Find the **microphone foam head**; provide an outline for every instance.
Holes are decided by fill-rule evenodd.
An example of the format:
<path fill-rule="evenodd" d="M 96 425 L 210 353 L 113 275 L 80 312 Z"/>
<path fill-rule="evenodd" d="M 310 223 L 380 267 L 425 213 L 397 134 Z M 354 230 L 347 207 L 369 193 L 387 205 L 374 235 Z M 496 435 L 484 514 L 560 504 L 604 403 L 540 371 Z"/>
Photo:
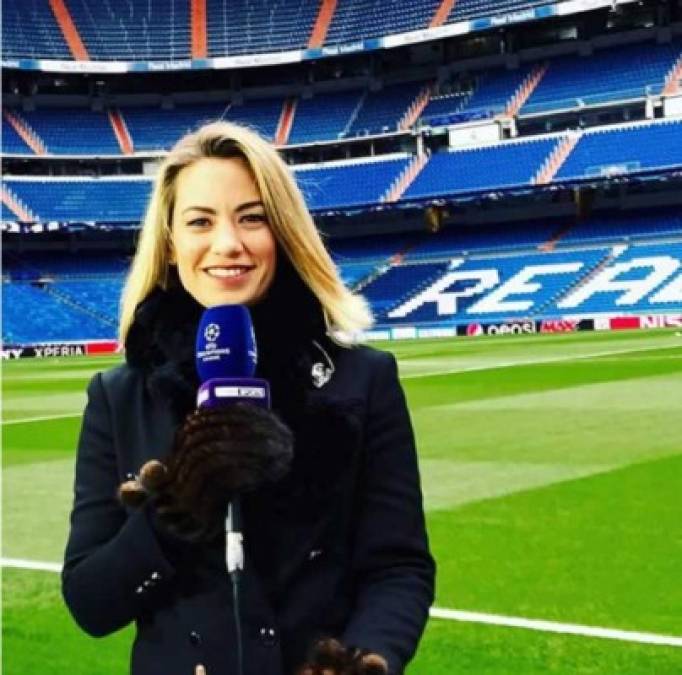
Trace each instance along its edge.
<path fill-rule="evenodd" d="M 253 326 L 248 309 L 241 305 L 222 305 L 206 309 L 199 324 L 196 342 L 196 366 L 201 383 L 214 378 L 247 378 L 253 376 L 257 362 L 257 353 Z"/>

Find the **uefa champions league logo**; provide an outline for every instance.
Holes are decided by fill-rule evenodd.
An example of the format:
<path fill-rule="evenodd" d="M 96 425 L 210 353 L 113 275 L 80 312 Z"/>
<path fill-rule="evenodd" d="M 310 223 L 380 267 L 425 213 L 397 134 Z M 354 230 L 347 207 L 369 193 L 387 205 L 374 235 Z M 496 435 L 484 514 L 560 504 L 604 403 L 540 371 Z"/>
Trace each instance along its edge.
<path fill-rule="evenodd" d="M 220 328 L 218 324 L 214 323 L 210 323 L 205 327 L 204 335 L 205 339 L 209 342 L 215 342 L 220 335 Z"/>

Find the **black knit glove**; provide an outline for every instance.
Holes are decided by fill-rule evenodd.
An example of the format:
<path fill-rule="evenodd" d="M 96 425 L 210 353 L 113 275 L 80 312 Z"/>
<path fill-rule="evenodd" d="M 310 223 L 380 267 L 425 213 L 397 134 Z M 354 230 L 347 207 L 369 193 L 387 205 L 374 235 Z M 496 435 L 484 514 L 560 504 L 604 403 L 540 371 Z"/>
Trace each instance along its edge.
<path fill-rule="evenodd" d="M 297 675 L 388 675 L 388 664 L 382 656 L 357 648 L 343 646 L 339 641 L 332 638 L 319 640 L 313 647 L 306 662 L 299 670 Z"/>
<path fill-rule="evenodd" d="M 248 404 L 235 404 L 224 407 L 199 409 L 188 416 L 184 424 L 177 432 L 172 450 L 164 463 L 154 459 L 144 464 L 137 479 L 123 483 L 119 488 L 119 496 L 123 505 L 137 507 L 148 501 L 152 502 L 158 522 L 175 536 L 191 542 L 208 541 L 217 536 L 223 527 L 227 503 L 236 494 L 250 491 L 263 484 L 281 479 L 289 469 L 293 453 L 293 437 L 289 429 L 270 411 Z"/>

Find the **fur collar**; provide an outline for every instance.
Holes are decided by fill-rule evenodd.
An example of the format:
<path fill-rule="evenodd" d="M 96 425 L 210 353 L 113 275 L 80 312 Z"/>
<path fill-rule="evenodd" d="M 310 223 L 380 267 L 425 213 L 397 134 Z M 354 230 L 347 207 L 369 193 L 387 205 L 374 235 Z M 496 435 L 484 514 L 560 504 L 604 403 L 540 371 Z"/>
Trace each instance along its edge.
<path fill-rule="evenodd" d="M 322 386 L 333 373 L 335 352 L 339 348 L 326 335 L 321 306 L 282 254 L 271 289 L 263 300 L 251 309 L 259 355 L 257 374 L 270 382 L 274 408 L 293 426 L 305 405 L 306 392 L 312 388 Z M 204 309 L 180 284 L 175 275 L 168 289 L 156 288 L 138 306 L 125 343 L 127 364 L 143 370 L 149 392 L 154 396 L 166 399 L 179 422 L 195 407 L 195 398 L 199 383 L 195 367 L 195 345 L 196 329 Z"/>

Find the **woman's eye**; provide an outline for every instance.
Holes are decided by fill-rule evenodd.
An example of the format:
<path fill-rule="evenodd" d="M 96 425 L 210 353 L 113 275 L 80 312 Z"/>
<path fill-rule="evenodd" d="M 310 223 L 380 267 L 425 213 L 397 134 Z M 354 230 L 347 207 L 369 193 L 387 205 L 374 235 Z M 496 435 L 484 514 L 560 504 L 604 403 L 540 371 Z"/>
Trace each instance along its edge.
<path fill-rule="evenodd" d="M 242 217 L 241 220 L 242 223 L 253 226 L 262 224 L 267 223 L 267 219 L 265 214 L 255 214 L 247 214 Z"/>
<path fill-rule="evenodd" d="M 207 218 L 198 218 L 191 220 L 186 223 L 190 226 L 203 226 L 207 224 L 209 222 Z"/>

